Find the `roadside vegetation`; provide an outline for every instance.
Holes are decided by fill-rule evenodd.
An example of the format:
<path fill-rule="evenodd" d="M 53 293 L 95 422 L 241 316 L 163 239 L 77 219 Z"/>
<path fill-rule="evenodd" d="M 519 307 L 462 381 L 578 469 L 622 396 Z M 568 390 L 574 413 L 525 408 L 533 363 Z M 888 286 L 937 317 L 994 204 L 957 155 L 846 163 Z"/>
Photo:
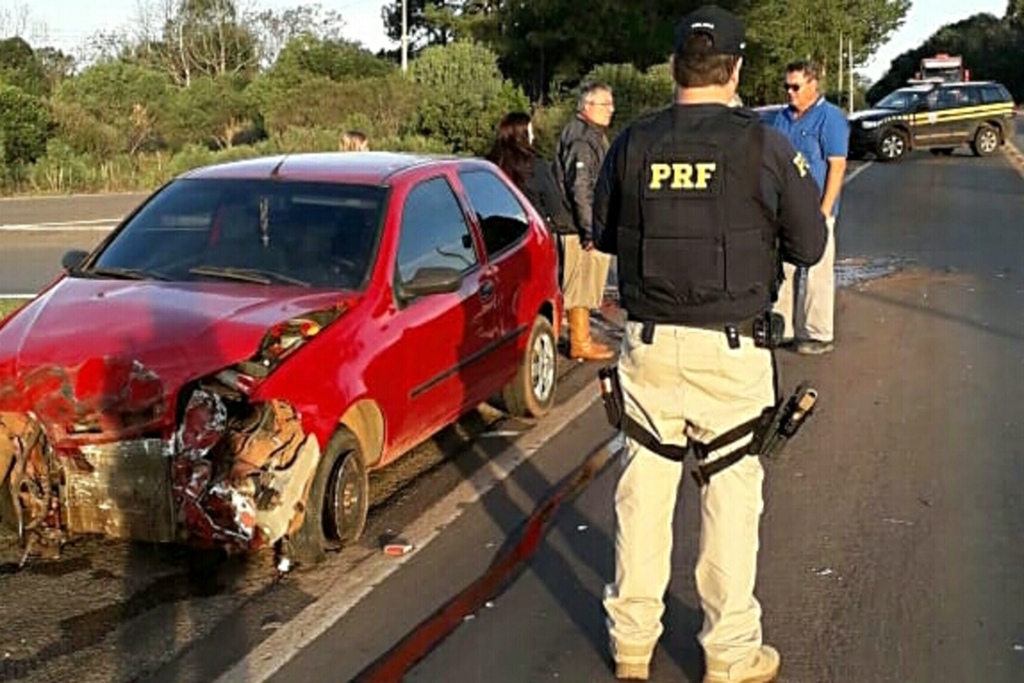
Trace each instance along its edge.
<path fill-rule="evenodd" d="M 594 0 L 583 12 L 574 0 L 409 0 L 410 60 L 404 73 L 397 52 L 374 54 L 342 36 L 344 17 L 319 5 L 299 5 L 283 11 L 260 10 L 255 0 L 145 0 L 122 31 L 95 36 L 72 55 L 33 37 L 30 9 L 0 12 L 0 193 L 148 191 L 186 170 L 211 163 L 275 153 L 337 150 L 340 135 L 353 128 L 369 135 L 373 149 L 481 155 L 486 152 L 498 117 L 512 108 L 533 110 L 541 151 L 550 153 L 558 130 L 573 112 L 574 88 L 585 78 L 601 78 L 615 87 L 617 105 L 616 126 L 669 101 L 672 83 L 665 57 L 670 51 L 675 20 L 700 2 Z M 840 35 L 853 39 L 854 62 L 863 65 L 903 21 L 910 0 L 740 0 L 722 3 L 744 14 L 751 30 L 742 96 L 751 105 L 783 101 L 781 69 L 792 59 L 812 56 L 824 62 L 827 84 L 834 84 Z M 1020 54 L 1019 2 L 1013 1 L 1007 19 L 998 22 L 1000 59 Z M 401 0 L 393 0 L 381 17 L 392 39 L 401 35 Z M 996 52 L 967 59 L 980 78 L 996 67 Z M 861 101 L 868 84 L 856 83 L 856 104 Z"/>
<path fill-rule="evenodd" d="M 0 299 L 0 320 L 2 320 L 29 301 L 28 299 Z"/>

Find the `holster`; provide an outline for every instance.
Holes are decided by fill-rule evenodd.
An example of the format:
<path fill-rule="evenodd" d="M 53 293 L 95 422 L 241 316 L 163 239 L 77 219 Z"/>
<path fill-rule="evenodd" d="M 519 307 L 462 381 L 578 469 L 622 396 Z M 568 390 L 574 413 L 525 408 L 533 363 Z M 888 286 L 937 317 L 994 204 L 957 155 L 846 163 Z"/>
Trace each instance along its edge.
<path fill-rule="evenodd" d="M 623 431 L 626 436 L 653 452 L 673 461 L 683 461 L 688 450 L 692 449 L 698 463 L 692 475 L 700 486 L 706 485 L 712 476 L 749 455 L 762 455 L 768 458 L 778 457 L 787 442 L 799 429 L 816 407 L 817 391 L 804 383 L 800 384 L 788 400 L 765 408 L 759 416 L 728 430 L 707 443 L 690 439 L 690 448 L 663 443 L 640 424 L 630 418 L 625 412 L 623 395 L 616 365 L 602 367 L 598 372 L 602 402 L 610 425 Z M 752 439 L 747 445 L 739 447 L 703 465 L 710 454 L 751 435 Z"/>

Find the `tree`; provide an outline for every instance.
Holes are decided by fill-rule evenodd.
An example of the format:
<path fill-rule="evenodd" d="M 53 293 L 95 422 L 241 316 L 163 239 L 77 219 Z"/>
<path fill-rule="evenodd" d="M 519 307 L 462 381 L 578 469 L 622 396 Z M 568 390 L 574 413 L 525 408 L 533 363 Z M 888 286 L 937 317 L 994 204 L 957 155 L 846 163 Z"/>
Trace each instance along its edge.
<path fill-rule="evenodd" d="M 999 81 L 1008 87 L 1017 100 L 1024 99 L 1024 74 L 1020 69 L 1020 56 L 1024 46 L 1024 35 L 1014 27 L 1009 19 L 999 19 L 990 14 L 982 13 L 942 27 L 921 45 L 900 55 L 892 61 L 888 72 L 867 93 L 868 102 L 874 102 L 892 90 L 903 85 L 919 71 L 920 59 L 939 53 L 959 54 L 963 59 L 965 67 L 970 70 L 972 80 L 989 79 Z"/>
<path fill-rule="evenodd" d="M 88 68 L 75 78 L 62 82 L 54 94 L 54 101 L 65 105 L 74 104 L 99 123 L 108 125 L 120 132 L 123 152 L 133 154 L 160 141 L 165 113 L 169 110 L 170 82 L 166 74 L 146 67 L 122 62 L 111 61 L 98 64 Z"/>
<path fill-rule="evenodd" d="M 852 40 L 855 64 L 864 64 L 903 22 L 910 5 L 909 0 L 762 0 L 749 3 L 745 16 L 749 30 L 749 53 L 744 72 L 743 91 L 748 101 L 755 102 L 773 102 L 782 100 L 780 85 L 785 64 L 798 59 L 813 59 L 822 64 L 825 89 L 835 82 L 839 58 L 840 38 Z"/>
<path fill-rule="evenodd" d="M 12 85 L 0 85 L 0 136 L 3 140 L 3 162 L 8 169 L 15 169 L 35 161 L 45 153 L 47 141 L 50 135 L 50 119 L 45 105 L 42 100 Z"/>
<path fill-rule="evenodd" d="M 407 0 L 407 22 L 410 50 L 413 54 L 425 47 L 433 45 L 447 45 L 458 37 L 459 18 L 466 0 Z M 403 0 L 394 0 L 382 8 L 382 17 L 387 35 L 397 43 L 402 37 L 402 14 Z"/>
<path fill-rule="evenodd" d="M 280 75 L 285 74 L 322 76 L 336 82 L 352 79 L 385 77 L 395 69 L 394 65 L 375 56 L 369 51 L 357 44 L 343 39 L 321 39 L 306 34 L 292 39 L 281 52 L 273 68 L 273 72 Z"/>
<path fill-rule="evenodd" d="M 25 92 L 37 96 L 45 96 L 49 91 L 46 75 L 31 46 L 23 39 L 18 36 L 0 41 L 0 83 L 5 83 L 16 86 Z"/>
<path fill-rule="evenodd" d="M 284 48 L 295 39 L 304 38 L 321 41 L 345 42 L 341 31 L 345 24 L 342 15 L 333 10 L 325 10 L 319 3 L 310 5 L 301 5 L 278 12 L 267 10 L 257 15 L 255 22 L 260 47 L 261 65 L 267 67 L 275 62 Z"/>
<path fill-rule="evenodd" d="M 520 89 L 504 79 L 498 67 L 496 54 L 481 45 L 460 41 L 449 45 L 427 47 L 410 66 L 411 78 L 421 86 L 423 94 L 416 118 L 416 126 L 420 134 L 445 141 L 457 153 L 484 154 L 491 145 L 496 127 L 502 116 L 510 110 L 527 110 L 528 100 Z"/>
<path fill-rule="evenodd" d="M 249 128 L 256 112 L 243 90 L 231 76 L 208 77 L 204 75 L 194 80 L 188 88 L 178 89 L 171 97 L 168 128 L 178 146 L 194 142 L 205 144 L 213 143 L 219 148 L 231 148 L 238 134 Z"/>

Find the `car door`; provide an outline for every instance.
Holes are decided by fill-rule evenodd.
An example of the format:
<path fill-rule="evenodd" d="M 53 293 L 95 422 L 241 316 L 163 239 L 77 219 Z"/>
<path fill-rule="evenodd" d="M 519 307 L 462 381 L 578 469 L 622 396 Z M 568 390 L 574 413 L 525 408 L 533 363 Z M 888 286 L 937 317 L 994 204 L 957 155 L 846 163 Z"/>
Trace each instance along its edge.
<path fill-rule="evenodd" d="M 939 124 L 938 109 L 941 89 L 937 88 L 920 97 L 915 103 L 912 118 L 913 147 L 928 147 L 943 144 L 946 140 L 947 134 Z"/>
<path fill-rule="evenodd" d="M 466 405 L 479 403 L 480 386 L 485 374 L 480 360 L 484 350 L 498 334 L 494 320 L 495 289 L 493 281 L 483 268 L 465 215 L 447 176 L 439 175 L 421 181 L 409 190 L 402 207 L 394 272 L 395 314 L 392 321 L 399 329 L 402 365 L 393 369 L 393 380 L 399 384 L 406 399 L 403 414 L 394 417 L 397 446 L 402 450 L 415 444 L 458 416 Z M 405 287 L 420 273 L 432 268 L 451 268 L 462 275 L 461 283 L 455 291 L 407 297 Z"/>
<path fill-rule="evenodd" d="M 481 235 L 487 261 L 485 268 L 495 284 L 495 308 L 499 333 L 484 350 L 487 355 L 484 369 L 495 392 L 515 371 L 533 319 L 533 312 L 527 312 L 520 297 L 524 289 L 523 284 L 530 281 L 534 265 L 525 244 L 530 232 L 529 217 L 524 207 L 502 179 L 489 169 L 483 168 L 462 169 L 458 175 Z"/>

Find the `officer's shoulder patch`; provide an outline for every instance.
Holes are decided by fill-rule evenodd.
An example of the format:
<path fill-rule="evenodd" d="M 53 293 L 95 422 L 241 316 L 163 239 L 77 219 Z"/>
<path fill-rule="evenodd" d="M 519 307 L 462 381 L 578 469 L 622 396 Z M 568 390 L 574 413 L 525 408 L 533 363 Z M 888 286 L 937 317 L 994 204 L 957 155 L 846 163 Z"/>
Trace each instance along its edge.
<path fill-rule="evenodd" d="M 801 177 L 805 177 L 809 171 L 809 165 L 805 157 L 801 152 L 797 151 L 793 157 L 792 162 L 797 169 L 798 172 Z"/>

